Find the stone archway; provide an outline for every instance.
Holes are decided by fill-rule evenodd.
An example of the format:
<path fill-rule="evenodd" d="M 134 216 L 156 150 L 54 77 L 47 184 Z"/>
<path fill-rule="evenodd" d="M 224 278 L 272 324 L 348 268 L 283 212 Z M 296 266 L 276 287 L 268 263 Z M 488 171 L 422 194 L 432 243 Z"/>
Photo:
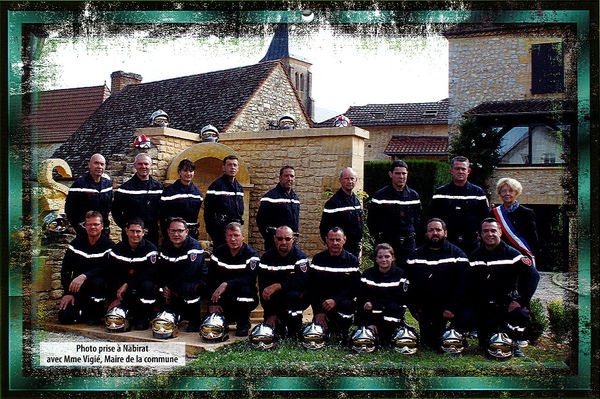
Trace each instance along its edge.
<path fill-rule="evenodd" d="M 248 238 L 249 218 L 249 208 L 250 190 L 253 186 L 250 182 L 250 174 L 245 162 L 235 151 L 228 146 L 220 143 L 202 142 L 193 145 L 176 155 L 171 161 L 168 167 L 166 175 L 166 182 L 171 183 L 179 178 L 177 168 L 180 161 L 186 158 L 194 162 L 196 168 L 193 182 L 201 191 L 204 196 L 210 183 L 219 177 L 223 174 L 222 163 L 223 158 L 229 155 L 234 155 L 238 157 L 239 161 L 239 170 L 236 177 L 238 181 L 244 188 L 244 233 L 247 241 Z M 209 240 L 204 223 L 203 213 L 205 208 L 202 206 L 199 216 L 199 224 L 200 240 Z"/>

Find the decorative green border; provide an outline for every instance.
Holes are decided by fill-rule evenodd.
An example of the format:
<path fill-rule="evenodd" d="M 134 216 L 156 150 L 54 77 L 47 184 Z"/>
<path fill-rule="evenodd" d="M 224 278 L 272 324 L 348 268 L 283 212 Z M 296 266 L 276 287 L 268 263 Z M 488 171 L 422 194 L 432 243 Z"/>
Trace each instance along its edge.
<path fill-rule="evenodd" d="M 418 380 L 418 389 L 442 391 L 455 390 L 481 391 L 496 390 L 556 390 L 589 391 L 591 387 L 591 354 L 590 307 L 591 303 L 590 242 L 590 122 L 590 45 L 589 40 L 590 18 L 588 10 L 537 10 L 533 11 L 497 11 L 490 22 L 525 23 L 571 23 L 576 25 L 579 42 L 577 66 L 578 108 L 578 165 L 579 169 L 578 190 L 578 259 L 579 303 L 580 307 L 578 368 L 575 376 L 537 377 L 423 377 Z M 9 364 L 8 391 L 45 390 L 49 391 L 82 390 L 152 390 L 157 388 L 148 385 L 148 379 L 140 377 L 64 377 L 55 380 L 22 376 L 23 364 L 22 276 L 19 265 L 10 265 L 8 282 Z M 196 390 L 215 391 L 246 390 L 249 384 L 254 391 L 323 390 L 362 391 L 408 390 L 415 383 L 404 377 L 337 377 L 324 380 L 302 377 L 238 378 L 221 377 L 217 378 L 178 377 L 166 380 L 172 390 Z M 301 11 L 241 11 L 234 14 L 217 11 L 94 11 L 94 22 L 114 24 L 127 23 L 225 23 L 229 22 L 254 23 L 277 22 L 285 15 L 288 22 L 301 22 Z M 377 11 L 324 11 L 330 23 L 477 23 L 485 16 L 481 11 L 409 11 L 381 10 Z M 21 25 L 29 23 L 69 23 L 81 21 L 84 17 L 77 12 L 61 11 L 8 11 L 8 38 L 9 92 L 19 92 L 21 73 L 20 66 Z M 9 134 L 9 253 L 14 254 L 14 242 L 10 234 L 22 230 L 21 216 L 23 212 L 21 201 L 22 178 L 21 169 L 22 164 Z M 11 133 L 17 132 L 19 127 L 15 115 L 10 115 L 9 124 Z M 9 109 L 14 106 L 10 101 L 20 101 L 9 98 Z M 489 19 L 490 13 L 486 12 L 485 17 Z"/>

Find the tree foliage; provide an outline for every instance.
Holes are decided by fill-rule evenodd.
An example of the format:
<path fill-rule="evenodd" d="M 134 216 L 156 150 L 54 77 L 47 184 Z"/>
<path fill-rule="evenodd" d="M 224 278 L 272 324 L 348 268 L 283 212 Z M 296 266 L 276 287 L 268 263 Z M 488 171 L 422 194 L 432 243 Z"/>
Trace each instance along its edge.
<path fill-rule="evenodd" d="M 503 134 L 488 127 L 484 127 L 477 123 L 476 119 L 470 115 L 464 118 L 459 125 L 459 133 L 452 138 L 450 142 L 450 150 L 451 158 L 458 156 L 465 156 L 470 160 L 471 168 L 471 173 L 468 181 L 481 187 L 488 193 L 489 189 L 488 181 L 491 177 L 501 158 L 500 151 L 500 144 Z"/>

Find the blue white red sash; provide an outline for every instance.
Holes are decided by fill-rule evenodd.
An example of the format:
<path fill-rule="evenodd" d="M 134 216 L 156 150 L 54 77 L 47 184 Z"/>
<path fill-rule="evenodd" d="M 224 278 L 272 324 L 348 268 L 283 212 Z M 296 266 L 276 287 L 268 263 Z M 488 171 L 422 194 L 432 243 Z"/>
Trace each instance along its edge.
<path fill-rule="evenodd" d="M 531 251 L 529 246 L 525 240 L 518 232 L 514 227 L 508 218 L 506 209 L 501 205 L 496 207 L 492 210 L 501 227 L 503 233 L 514 247 L 515 247 L 523 253 L 526 253 L 531 259 L 535 268 L 535 258 Z"/>

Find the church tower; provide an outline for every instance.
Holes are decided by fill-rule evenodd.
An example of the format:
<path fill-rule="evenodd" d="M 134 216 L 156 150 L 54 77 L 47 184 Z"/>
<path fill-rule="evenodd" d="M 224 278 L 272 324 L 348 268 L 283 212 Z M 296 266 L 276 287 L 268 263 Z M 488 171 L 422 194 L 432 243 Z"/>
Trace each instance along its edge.
<path fill-rule="evenodd" d="M 267 52 L 260 62 L 275 60 L 280 60 L 286 68 L 296 92 L 309 117 L 314 120 L 314 102 L 312 99 L 312 75 L 310 68 L 312 64 L 297 57 L 290 56 L 288 41 L 288 23 L 279 23 Z"/>

